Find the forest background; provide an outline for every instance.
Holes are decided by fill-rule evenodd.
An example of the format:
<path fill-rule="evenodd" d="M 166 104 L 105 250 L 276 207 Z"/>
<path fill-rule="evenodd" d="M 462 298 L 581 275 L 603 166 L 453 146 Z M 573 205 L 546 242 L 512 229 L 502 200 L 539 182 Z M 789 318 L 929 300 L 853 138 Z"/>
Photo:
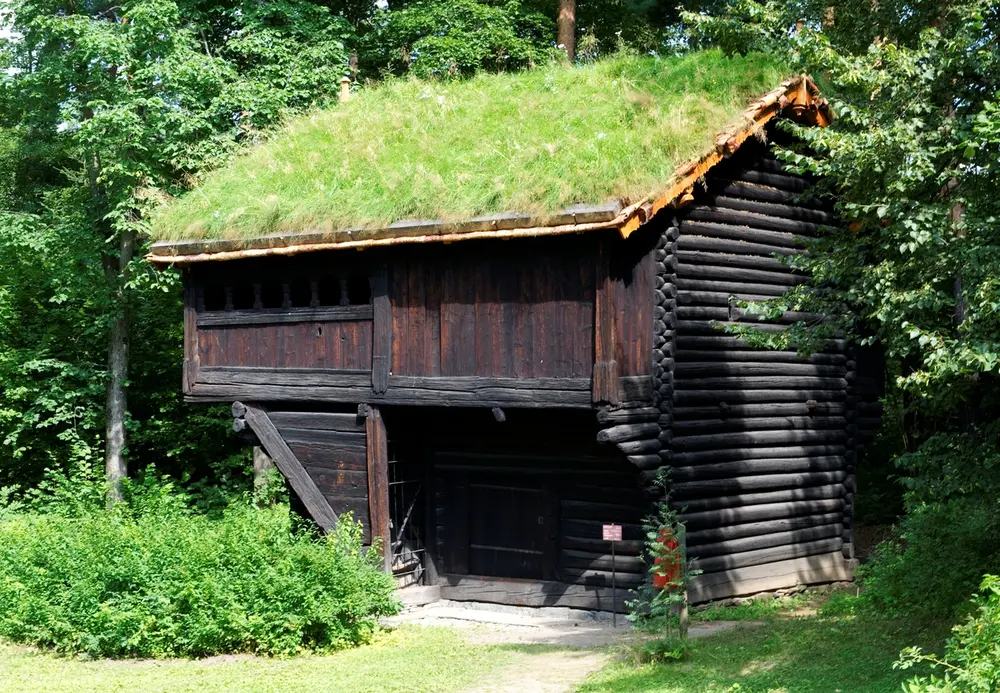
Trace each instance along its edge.
<path fill-rule="evenodd" d="M 1000 62 L 998 2 L 983 0 L 766 0 L 705 1 L 649 0 L 445 0 L 393 1 L 229 0 L 14 0 L 5 4 L 0 84 L 0 485 L 3 498 L 24 500 L 69 474 L 99 480 L 109 471 L 112 497 L 122 494 L 118 478 L 169 475 L 197 512 L 212 514 L 251 487 L 250 450 L 231 433 L 227 410 L 183 403 L 180 393 L 182 316 L 180 280 L 173 271 L 154 271 L 144 257 L 149 216 L 161 202 L 194 186 L 202 175 L 263 138 L 292 114 L 334 104 L 344 74 L 363 90 L 395 74 L 447 80 L 485 71 L 520 70 L 566 58 L 566 37 L 556 38 L 560 6 L 575 5 L 574 61 L 585 64 L 622 49 L 661 57 L 711 46 L 730 52 L 768 51 L 817 79 L 839 117 L 829 129 L 799 131 L 803 147 L 781 154 L 790 166 L 820 175 L 850 231 L 826 239 L 803 261 L 820 288 L 789 295 L 758 311 L 796 309 L 832 315 L 836 320 L 789 334 L 800 344 L 840 328 L 886 353 L 888 389 L 883 429 L 860 466 L 859 520 L 896 527 L 865 571 L 871 597 L 882 611 L 955 617 L 986 573 L 1000 573 L 1000 410 L 997 386 L 1000 352 Z"/>

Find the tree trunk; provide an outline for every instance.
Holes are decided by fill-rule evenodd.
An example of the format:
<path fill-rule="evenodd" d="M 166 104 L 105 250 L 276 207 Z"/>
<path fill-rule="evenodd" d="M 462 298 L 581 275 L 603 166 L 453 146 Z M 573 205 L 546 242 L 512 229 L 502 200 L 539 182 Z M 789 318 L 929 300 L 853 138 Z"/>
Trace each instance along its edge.
<path fill-rule="evenodd" d="M 575 59 L 575 44 L 576 20 L 575 16 L 576 0 L 559 0 L 558 31 L 558 44 L 563 47 L 571 64 Z"/>
<path fill-rule="evenodd" d="M 109 287 L 115 306 L 111 326 L 108 349 L 108 360 L 109 378 L 106 401 L 106 434 L 105 465 L 109 506 L 122 499 L 121 481 L 127 476 L 126 437 L 127 396 L 126 385 L 128 377 L 128 344 L 130 317 L 126 294 L 127 268 L 134 255 L 135 234 L 131 230 L 120 233 L 118 258 L 105 258 Z"/>
<path fill-rule="evenodd" d="M 259 492 L 267 483 L 270 470 L 274 468 L 274 464 L 271 458 L 267 454 L 261 446 L 253 446 L 253 465 L 254 491 Z"/>

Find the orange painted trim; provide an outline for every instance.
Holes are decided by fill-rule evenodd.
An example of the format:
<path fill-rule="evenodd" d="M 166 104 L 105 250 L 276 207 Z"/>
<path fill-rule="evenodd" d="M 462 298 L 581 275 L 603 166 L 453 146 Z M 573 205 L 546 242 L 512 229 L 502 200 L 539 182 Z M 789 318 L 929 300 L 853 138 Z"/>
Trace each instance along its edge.
<path fill-rule="evenodd" d="M 832 120 L 826 100 L 819 98 L 818 88 L 810 78 L 803 76 L 788 81 L 753 104 L 743 114 L 742 119 L 746 125 L 734 132 L 720 134 L 713 149 L 698 159 L 685 163 L 675 171 L 673 184 L 650 200 L 646 218 L 650 218 L 667 206 L 681 207 L 693 201 L 694 185 L 713 167 L 736 152 L 747 139 L 760 133 L 767 124 L 775 118 L 784 114 L 798 121 L 822 127 L 827 126 Z M 646 222 L 637 212 L 617 226 L 620 233 L 625 239 Z"/>

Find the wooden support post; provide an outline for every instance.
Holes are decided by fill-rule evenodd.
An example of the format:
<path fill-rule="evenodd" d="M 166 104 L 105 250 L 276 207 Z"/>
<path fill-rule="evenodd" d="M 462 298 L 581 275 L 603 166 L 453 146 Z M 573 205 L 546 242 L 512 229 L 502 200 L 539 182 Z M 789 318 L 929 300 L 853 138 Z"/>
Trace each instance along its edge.
<path fill-rule="evenodd" d="M 388 293 L 388 278 L 386 269 L 384 265 L 373 278 L 371 283 L 373 304 L 372 389 L 375 394 L 384 394 L 388 388 L 392 343 L 392 312 L 391 303 Z"/>
<path fill-rule="evenodd" d="M 379 407 L 371 405 L 366 418 L 367 459 L 370 523 L 372 539 L 379 537 L 381 541 L 384 571 L 392 573 L 392 562 L 389 505 L 389 490 L 387 440 L 385 426 Z"/>
<path fill-rule="evenodd" d="M 183 280 L 184 290 L 184 315 L 183 319 L 184 335 L 184 355 L 182 375 L 182 393 L 190 394 L 196 381 L 199 362 L 198 351 L 197 316 L 197 289 L 189 272 L 185 272 Z"/>
<path fill-rule="evenodd" d="M 611 276 L 610 253 L 611 237 L 606 237 L 599 240 L 599 246 L 594 327 L 595 340 L 594 363 L 592 381 L 592 399 L 594 403 L 602 402 L 617 406 L 621 401 L 619 364 L 616 358 L 616 297 L 615 284 Z"/>
<path fill-rule="evenodd" d="M 313 519 L 325 531 L 331 530 L 337 522 L 337 516 L 328 501 L 288 446 L 269 417 L 265 409 L 257 405 L 248 404 L 244 405 L 238 402 L 233 405 L 234 416 L 238 416 L 243 411 L 246 422 L 258 437 L 262 446 L 274 461 L 278 468 L 287 479 Z"/>

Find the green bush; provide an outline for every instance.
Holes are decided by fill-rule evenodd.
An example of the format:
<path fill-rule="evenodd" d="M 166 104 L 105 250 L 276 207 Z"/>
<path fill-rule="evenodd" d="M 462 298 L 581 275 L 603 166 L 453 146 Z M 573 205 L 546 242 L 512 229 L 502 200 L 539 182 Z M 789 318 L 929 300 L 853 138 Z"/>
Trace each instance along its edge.
<path fill-rule="evenodd" d="M 194 513 L 186 496 L 157 480 L 129 488 L 129 500 L 111 509 L 103 508 L 100 491 L 85 482 L 76 490 L 64 480 L 51 484 L 22 507 L 0 507 L 0 635 L 13 641 L 97 657 L 150 657 L 201 656 L 238 652 L 285 656 L 305 649 L 330 650 L 364 643 L 376 629 L 376 617 L 398 611 L 391 577 L 378 571 L 374 555 L 361 547 L 360 526 L 345 516 L 331 535 L 320 537 L 295 519 L 285 504 L 256 508 L 248 498 L 230 504 L 218 518 Z"/>
<path fill-rule="evenodd" d="M 904 685 L 904 690 L 911 693 L 992 693 L 1000 689 L 1000 578 L 987 574 L 981 585 L 981 595 L 972 600 L 976 610 L 961 624 L 954 628 L 943 659 L 927 653 L 916 647 L 904 650 L 895 666 L 902 669 L 907 669 L 917 664 L 926 663 L 944 675 L 933 674 L 913 678 Z"/>
<path fill-rule="evenodd" d="M 932 437 L 916 452 L 902 456 L 896 464 L 903 472 L 906 513 L 897 526 L 897 537 L 879 546 L 872 559 L 859 573 L 866 588 L 862 598 L 869 609 L 892 617 L 907 616 L 953 619 L 967 608 L 967 598 L 977 587 L 984 574 L 1000 572 L 1000 548 L 995 539 L 1000 531 L 1000 426 L 994 425 L 960 434 L 939 434 Z"/>

